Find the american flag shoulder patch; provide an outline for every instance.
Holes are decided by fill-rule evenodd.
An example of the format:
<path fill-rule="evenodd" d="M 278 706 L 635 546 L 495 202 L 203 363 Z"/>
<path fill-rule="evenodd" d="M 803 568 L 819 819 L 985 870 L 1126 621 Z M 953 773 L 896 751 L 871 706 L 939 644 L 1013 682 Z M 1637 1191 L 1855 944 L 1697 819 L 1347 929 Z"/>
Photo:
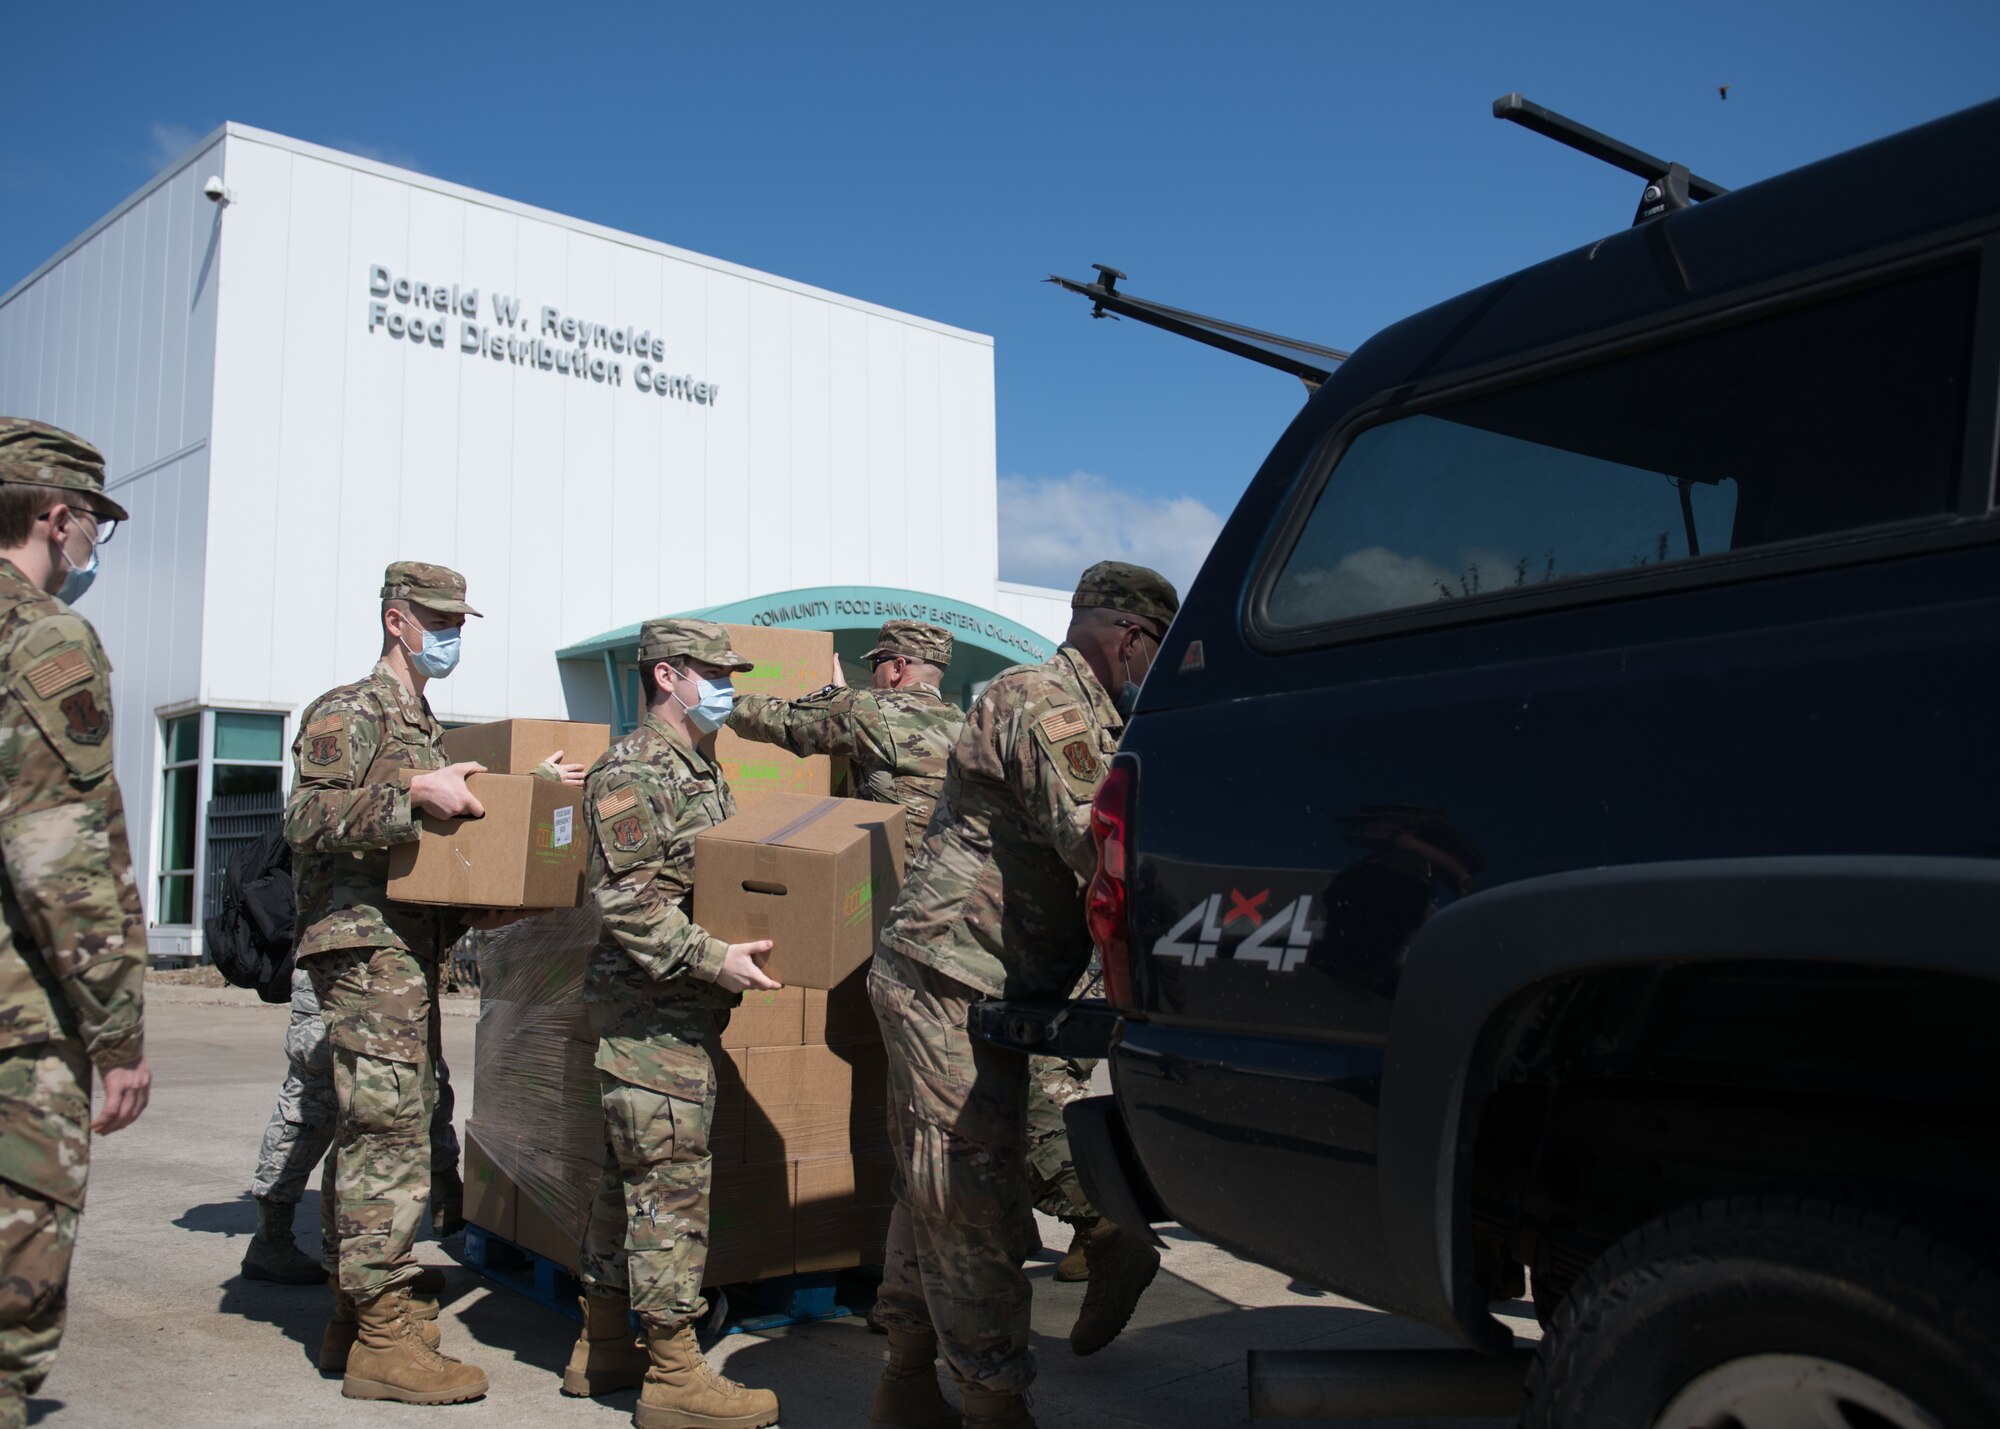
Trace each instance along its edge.
<path fill-rule="evenodd" d="M 308 737 L 335 732 L 344 726 L 344 716 L 336 713 L 325 716 L 312 722 L 307 728 L 305 732 Z"/>
<path fill-rule="evenodd" d="M 38 696 L 45 699 L 74 686 L 88 681 L 92 675 L 92 668 L 86 655 L 80 650 L 72 648 L 62 651 L 28 670 L 24 677 Z"/>
<path fill-rule="evenodd" d="M 598 800 L 596 807 L 599 816 L 609 818 L 637 806 L 638 798 L 635 790 L 629 785 L 609 793 Z"/>
<path fill-rule="evenodd" d="M 1039 725 L 1045 737 L 1054 743 L 1073 738 L 1087 731 L 1090 724 L 1081 710 L 1074 706 L 1049 713 L 1041 718 Z"/>

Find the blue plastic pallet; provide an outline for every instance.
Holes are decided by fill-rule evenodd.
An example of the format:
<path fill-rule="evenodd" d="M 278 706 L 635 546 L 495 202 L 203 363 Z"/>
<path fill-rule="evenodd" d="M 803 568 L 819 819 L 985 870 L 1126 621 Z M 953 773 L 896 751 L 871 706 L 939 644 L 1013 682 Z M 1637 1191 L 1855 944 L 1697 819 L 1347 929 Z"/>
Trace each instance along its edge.
<path fill-rule="evenodd" d="M 788 1276 L 712 1290 L 711 1320 L 704 1328 L 704 1338 L 719 1334 L 754 1333 L 856 1313 L 840 1301 L 836 1273 L 824 1272 Z M 582 1322 L 577 1300 L 582 1291 L 577 1277 L 562 1265 L 481 1228 L 468 1225 L 464 1233 L 464 1261 L 488 1278 L 575 1322 Z"/>

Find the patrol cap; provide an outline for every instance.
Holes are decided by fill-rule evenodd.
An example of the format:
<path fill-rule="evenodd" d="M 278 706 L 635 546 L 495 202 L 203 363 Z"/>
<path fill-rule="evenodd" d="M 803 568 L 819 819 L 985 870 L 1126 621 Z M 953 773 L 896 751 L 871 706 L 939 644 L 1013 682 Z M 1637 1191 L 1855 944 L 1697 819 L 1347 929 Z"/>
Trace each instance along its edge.
<path fill-rule="evenodd" d="M 437 611 L 477 616 L 482 614 L 465 602 L 466 582 L 462 575 L 442 565 L 406 561 L 393 563 L 386 567 L 381 599 L 401 599 Z"/>
<path fill-rule="evenodd" d="M 954 638 L 947 630 L 924 622 L 906 619 L 893 619 L 884 623 L 879 632 L 875 646 L 863 658 L 870 661 L 882 656 L 898 656 L 930 664 L 942 669 L 948 666 L 954 650 Z"/>
<path fill-rule="evenodd" d="M 124 507 L 104 494 L 104 458 L 92 444 L 62 429 L 30 418 L 0 417 L 0 484 L 41 486 L 76 492 L 89 499 L 73 503 L 111 520 L 125 521 L 130 515 Z"/>
<path fill-rule="evenodd" d="M 755 667 L 731 647 L 729 635 L 722 625 L 711 621 L 682 617 L 670 617 L 645 621 L 641 628 L 637 657 L 640 664 L 649 665 L 659 661 L 686 658 L 741 672 Z"/>
<path fill-rule="evenodd" d="M 1157 572 L 1145 567 L 1116 561 L 1102 561 L 1091 566 L 1082 575 L 1071 603 L 1073 609 L 1100 607 L 1158 622 L 1163 629 L 1171 624 L 1179 608 L 1178 596 L 1172 584 Z"/>

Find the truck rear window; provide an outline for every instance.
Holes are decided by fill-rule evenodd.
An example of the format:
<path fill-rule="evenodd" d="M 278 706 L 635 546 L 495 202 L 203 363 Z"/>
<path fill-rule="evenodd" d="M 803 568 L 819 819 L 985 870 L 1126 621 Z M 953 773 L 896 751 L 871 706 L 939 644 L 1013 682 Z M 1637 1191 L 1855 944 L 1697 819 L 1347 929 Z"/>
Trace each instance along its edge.
<path fill-rule="evenodd" d="M 1977 269 L 1965 262 L 1378 424 L 1355 435 L 1333 468 L 1267 599 L 1265 625 L 1293 630 L 1428 603 L 1475 599 L 1516 589 L 1951 513 L 1963 442 Z"/>

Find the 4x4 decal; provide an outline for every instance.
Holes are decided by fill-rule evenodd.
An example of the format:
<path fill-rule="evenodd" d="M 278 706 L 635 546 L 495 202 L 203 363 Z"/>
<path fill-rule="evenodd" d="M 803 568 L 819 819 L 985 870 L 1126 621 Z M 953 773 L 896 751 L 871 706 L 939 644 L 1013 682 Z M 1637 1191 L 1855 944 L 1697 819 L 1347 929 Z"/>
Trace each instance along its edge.
<path fill-rule="evenodd" d="M 1216 893 L 1200 901 L 1151 946 L 1153 956 L 1174 959 L 1199 968 L 1217 956 L 1226 938 L 1240 938 L 1228 952 L 1233 961 L 1263 963 L 1270 971 L 1290 971 L 1306 959 L 1313 936 L 1310 926 L 1313 895 L 1301 895 L 1268 915 L 1261 911 L 1271 895 L 1268 887 L 1248 896 L 1233 887 L 1227 895 Z"/>

